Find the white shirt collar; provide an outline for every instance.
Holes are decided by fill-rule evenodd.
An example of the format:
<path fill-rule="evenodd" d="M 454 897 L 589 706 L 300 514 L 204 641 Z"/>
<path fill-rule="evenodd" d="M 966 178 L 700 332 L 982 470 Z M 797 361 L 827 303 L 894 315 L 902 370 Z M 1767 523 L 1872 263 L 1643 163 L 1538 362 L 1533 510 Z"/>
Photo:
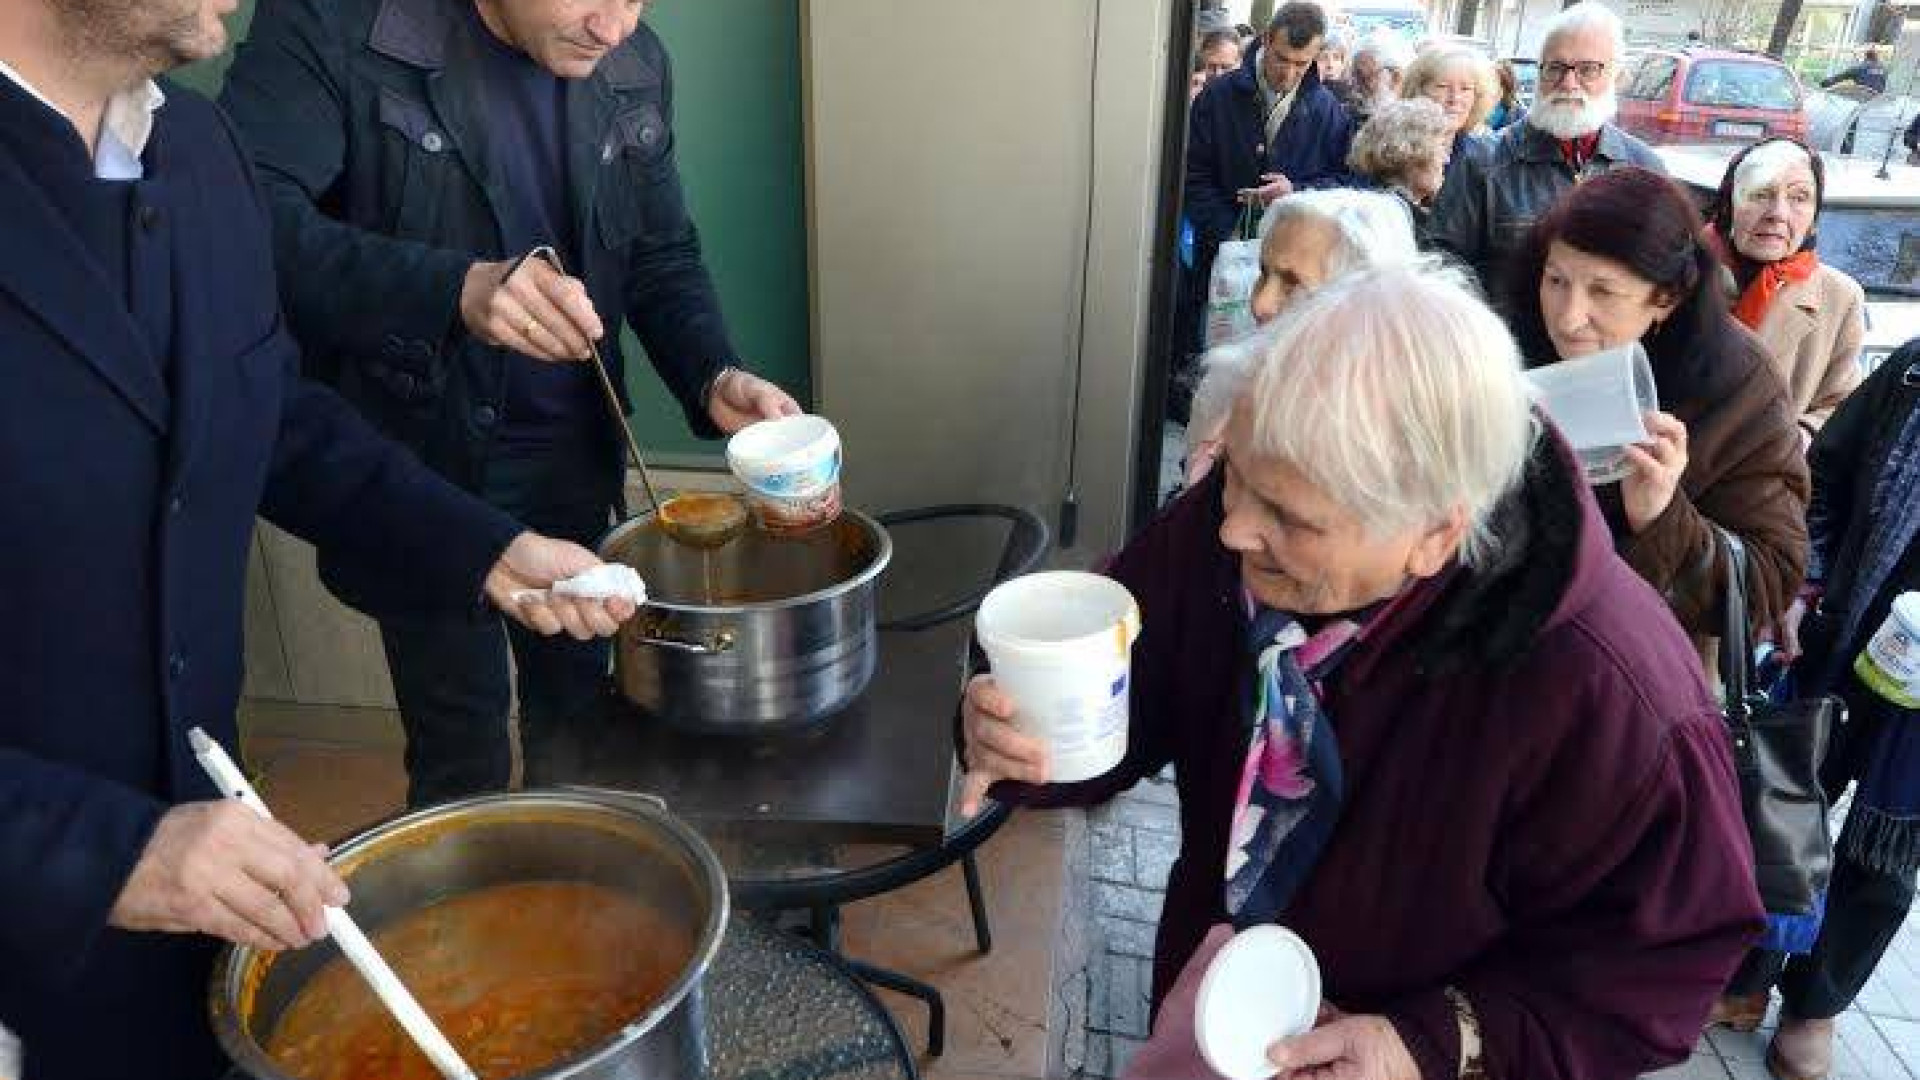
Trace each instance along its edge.
<path fill-rule="evenodd" d="M 165 102 L 165 95 L 153 80 L 147 79 L 138 85 L 115 94 L 109 101 L 104 113 L 94 158 L 96 178 L 122 180 L 141 179 L 144 175 L 144 166 L 141 160 L 152 134 L 155 113 Z M 58 107 L 14 69 L 0 61 L 0 73 L 50 109 L 65 116 Z"/>

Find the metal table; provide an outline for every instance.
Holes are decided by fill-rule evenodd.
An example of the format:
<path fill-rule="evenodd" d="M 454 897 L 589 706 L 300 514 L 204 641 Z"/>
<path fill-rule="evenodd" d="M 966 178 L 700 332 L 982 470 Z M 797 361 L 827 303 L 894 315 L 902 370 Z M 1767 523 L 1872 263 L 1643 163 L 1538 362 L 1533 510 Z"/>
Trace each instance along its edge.
<path fill-rule="evenodd" d="M 895 568 L 880 580 L 882 612 L 912 604 L 914 588 L 954 593 L 953 577 L 970 574 L 968 595 L 916 615 L 882 619 L 877 674 L 865 693 L 847 709 L 807 732 L 733 736 L 677 729 L 623 705 L 583 777 L 589 784 L 656 795 L 708 837 L 726 866 L 736 904 L 747 911 L 804 913 L 814 941 L 838 954 L 839 906 L 909 885 L 957 862 L 962 865 L 979 951 L 990 951 L 992 940 L 974 852 L 1010 815 L 997 805 L 968 822 L 954 812 L 958 781 L 952 742 L 953 712 L 966 676 L 971 613 L 993 583 L 1030 571 L 1046 553 L 1049 533 L 1037 517 L 1023 510 L 967 504 L 880 516 L 897 542 Z M 940 1055 L 944 1042 L 944 1004 L 936 988 L 901 974 L 846 959 L 846 967 L 865 980 L 920 999 L 930 1008 L 929 1053 Z M 997 556 L 972 569 L 955 553 L 954 522 L 994 517 L 1011 523 Z"/>
<path fill-rule="evenodd" d="M 917 1069 L 894 1020 L 872 995 L 837 958 L 791 935 L 771 930 L 752 917 L 736 914 L 729 922 L 724 943 L 705 979 L 704 990 L 710 1063 L 708 1080 L 917 1080 Z"/>
<path fill-rule="evenodd" d="M 614 705 L 614 723 L 593 748 L 582 771 L 587 783 L 643 792 L 663 797 L 676 814 L 696 823 L 711 840 L 731 833 L 758 840 L 923 846 L 939 844 L 946 834 L 954 775 L 951 723 L 965 674 L 968 627 L 949 625 L 918 633 L 884 632 L 878 635 L 877 671 L 867 690 L 847 708 L 810 729 L 795 732 L 717 733 L 678 728 L 620 700 Z"/>

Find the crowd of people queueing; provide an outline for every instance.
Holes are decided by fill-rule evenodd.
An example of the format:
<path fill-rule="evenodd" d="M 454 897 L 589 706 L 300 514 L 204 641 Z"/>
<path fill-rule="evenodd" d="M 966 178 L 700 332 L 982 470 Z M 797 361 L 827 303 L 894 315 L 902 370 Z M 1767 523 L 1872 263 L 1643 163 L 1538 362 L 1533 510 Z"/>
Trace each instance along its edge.
<path fill-rule="evenodd" d="M 1030 806 L 1095 804 L 1172 765 L 1183 833 L 1158 931 L 1152 989 L 1156 1032 L 1130 1073 L 1142 1080 L 1189 1069 L 1191 995 L 1208 958 L 1236 928 L 1283 922 L 1317 953 L 1331 1010 L 1311 1032 L 1271 1047 L 1283 1075 L 1631 1077 L 1683 1060 L 1711 1022 L 1752 1029 L 1783 999 L 1767 1065 L 1780 1080 L 1824 1079 L 1832 1069 L 1833 1020 L 1857 996 L 1911 907 L 1920 852 L 1920 745 L 1911 710 L 1873 693 L 1851 665 L 1898 595 L 1920 583 L 1920 342 L 1908 343 L 1862 384 L 1863 291 L 1817 256 L 1822 158 L 1794 140 L 1765 140 L 1734 155 L 1708 220 L 1647 147 L 1612 123 L 1623 28 L 1607 7 L 1580 2 L 1555 17 L 1543 44 L 1538 100 L 1523 114 L 1494 68 L 1471 51 L 1440 44 L 1392 64 L 1330 33 L 1317 5 L 1289 2 L 1230 68 L 1232 41 L 1214 41 L 1192 109 L 1185 205 L 1202 280 L 1210 252 L 1259 206 L 1260 272 L 1249 303 L 1259 329 L 1206 353 L 1189 410 L 1185 490 L 1108 567 L 1141 603 L 1127 759 L 1104 777 L 1050 784 L 1045 746 L 1020 734 L 991 672 L 971 682 L 960 720 L 971 804 L 986 794 Z M 1752 628 L 1790 657 L 1799 694 L 1838 694 L 1851 711 L 1822 772 L 1831 796 L 1857 783 L 1815 943 L 1796 953 L 1773 949 L 1720 708 L 1716 648 L 1732 582 L 1735 540 Z M 1594 482 L 1530 399 L 1524 372 L 1638 343 L 1647 354 L 1660 397 L 1618 480 Z"/>

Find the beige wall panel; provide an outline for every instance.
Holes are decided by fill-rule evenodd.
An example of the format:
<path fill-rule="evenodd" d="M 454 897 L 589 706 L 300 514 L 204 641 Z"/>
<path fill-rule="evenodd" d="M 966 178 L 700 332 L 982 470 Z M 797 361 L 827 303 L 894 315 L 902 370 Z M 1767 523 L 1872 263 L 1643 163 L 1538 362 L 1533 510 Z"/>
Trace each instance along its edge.
<path fill-rule="evenodd" d="M 257 529 L 251 544 L 246 580 L 246 611 L 244 631 L 244 656 L 247 671 L 242 694 L 247 698 L 282 701 L 293 700 L 293 689 L 265 563 L 263 539 Z"/>
<path fill-rule="evenodd" d="M 275 606 L 295 701 L 308 704 L 379 707 L 393 707 L 391 683 L 377 632 L 372 621 L 336 601 L 318 581 L 313 547 L 262 521 L 259 527 L 267 575 Z"/>
<path fill-rule="evenodd" d="M 1087 158 L 1095 45 L 1093 0 L 977 0 L 962 4 L 919 0 L 814 0 L 805 23 L 810 209 L 818 393 L 846 438 L 849 497 L 858 505 L 881 508 L 938 501 L 1024 502 L 1051 519 L 1063 493 L 1090 181 L 1096 176 L 1093 289 L 1088 316 L 1087 381 L 1081 405 L 1127 412 L 1098 418 L 1083 439 L 1081 497 L 1085 522 L 1098 528 L 1082 545 L 1104 547 L 1116 541 L 1131 451 L 1131 388 L 1108 383 L 1135 377 L 1144 322 L 1146 246 L 1134 223 L 1148 218 L 1167 3 L 1105 1 L 1100 30 L 1099 168 Z"/>

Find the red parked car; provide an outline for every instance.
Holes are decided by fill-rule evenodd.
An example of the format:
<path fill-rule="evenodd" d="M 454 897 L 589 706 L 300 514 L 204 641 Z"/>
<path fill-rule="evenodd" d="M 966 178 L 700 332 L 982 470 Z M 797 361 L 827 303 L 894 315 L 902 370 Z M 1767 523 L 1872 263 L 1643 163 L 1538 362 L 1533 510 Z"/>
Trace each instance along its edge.
<path fill-rule="evenodd" d="M 1802 87 L 1794 74 L 1780 62 L 1760 54 L 1704 48 L 1650 50 L 1633 56 L 1622 73 L 1619 94 L 1619 122 L 1624 129 L 1653 144 L 1720 142 L 1749 143 L 1766 137 L 1785 136 L 1804 139 L 1807 129 Z"/>

